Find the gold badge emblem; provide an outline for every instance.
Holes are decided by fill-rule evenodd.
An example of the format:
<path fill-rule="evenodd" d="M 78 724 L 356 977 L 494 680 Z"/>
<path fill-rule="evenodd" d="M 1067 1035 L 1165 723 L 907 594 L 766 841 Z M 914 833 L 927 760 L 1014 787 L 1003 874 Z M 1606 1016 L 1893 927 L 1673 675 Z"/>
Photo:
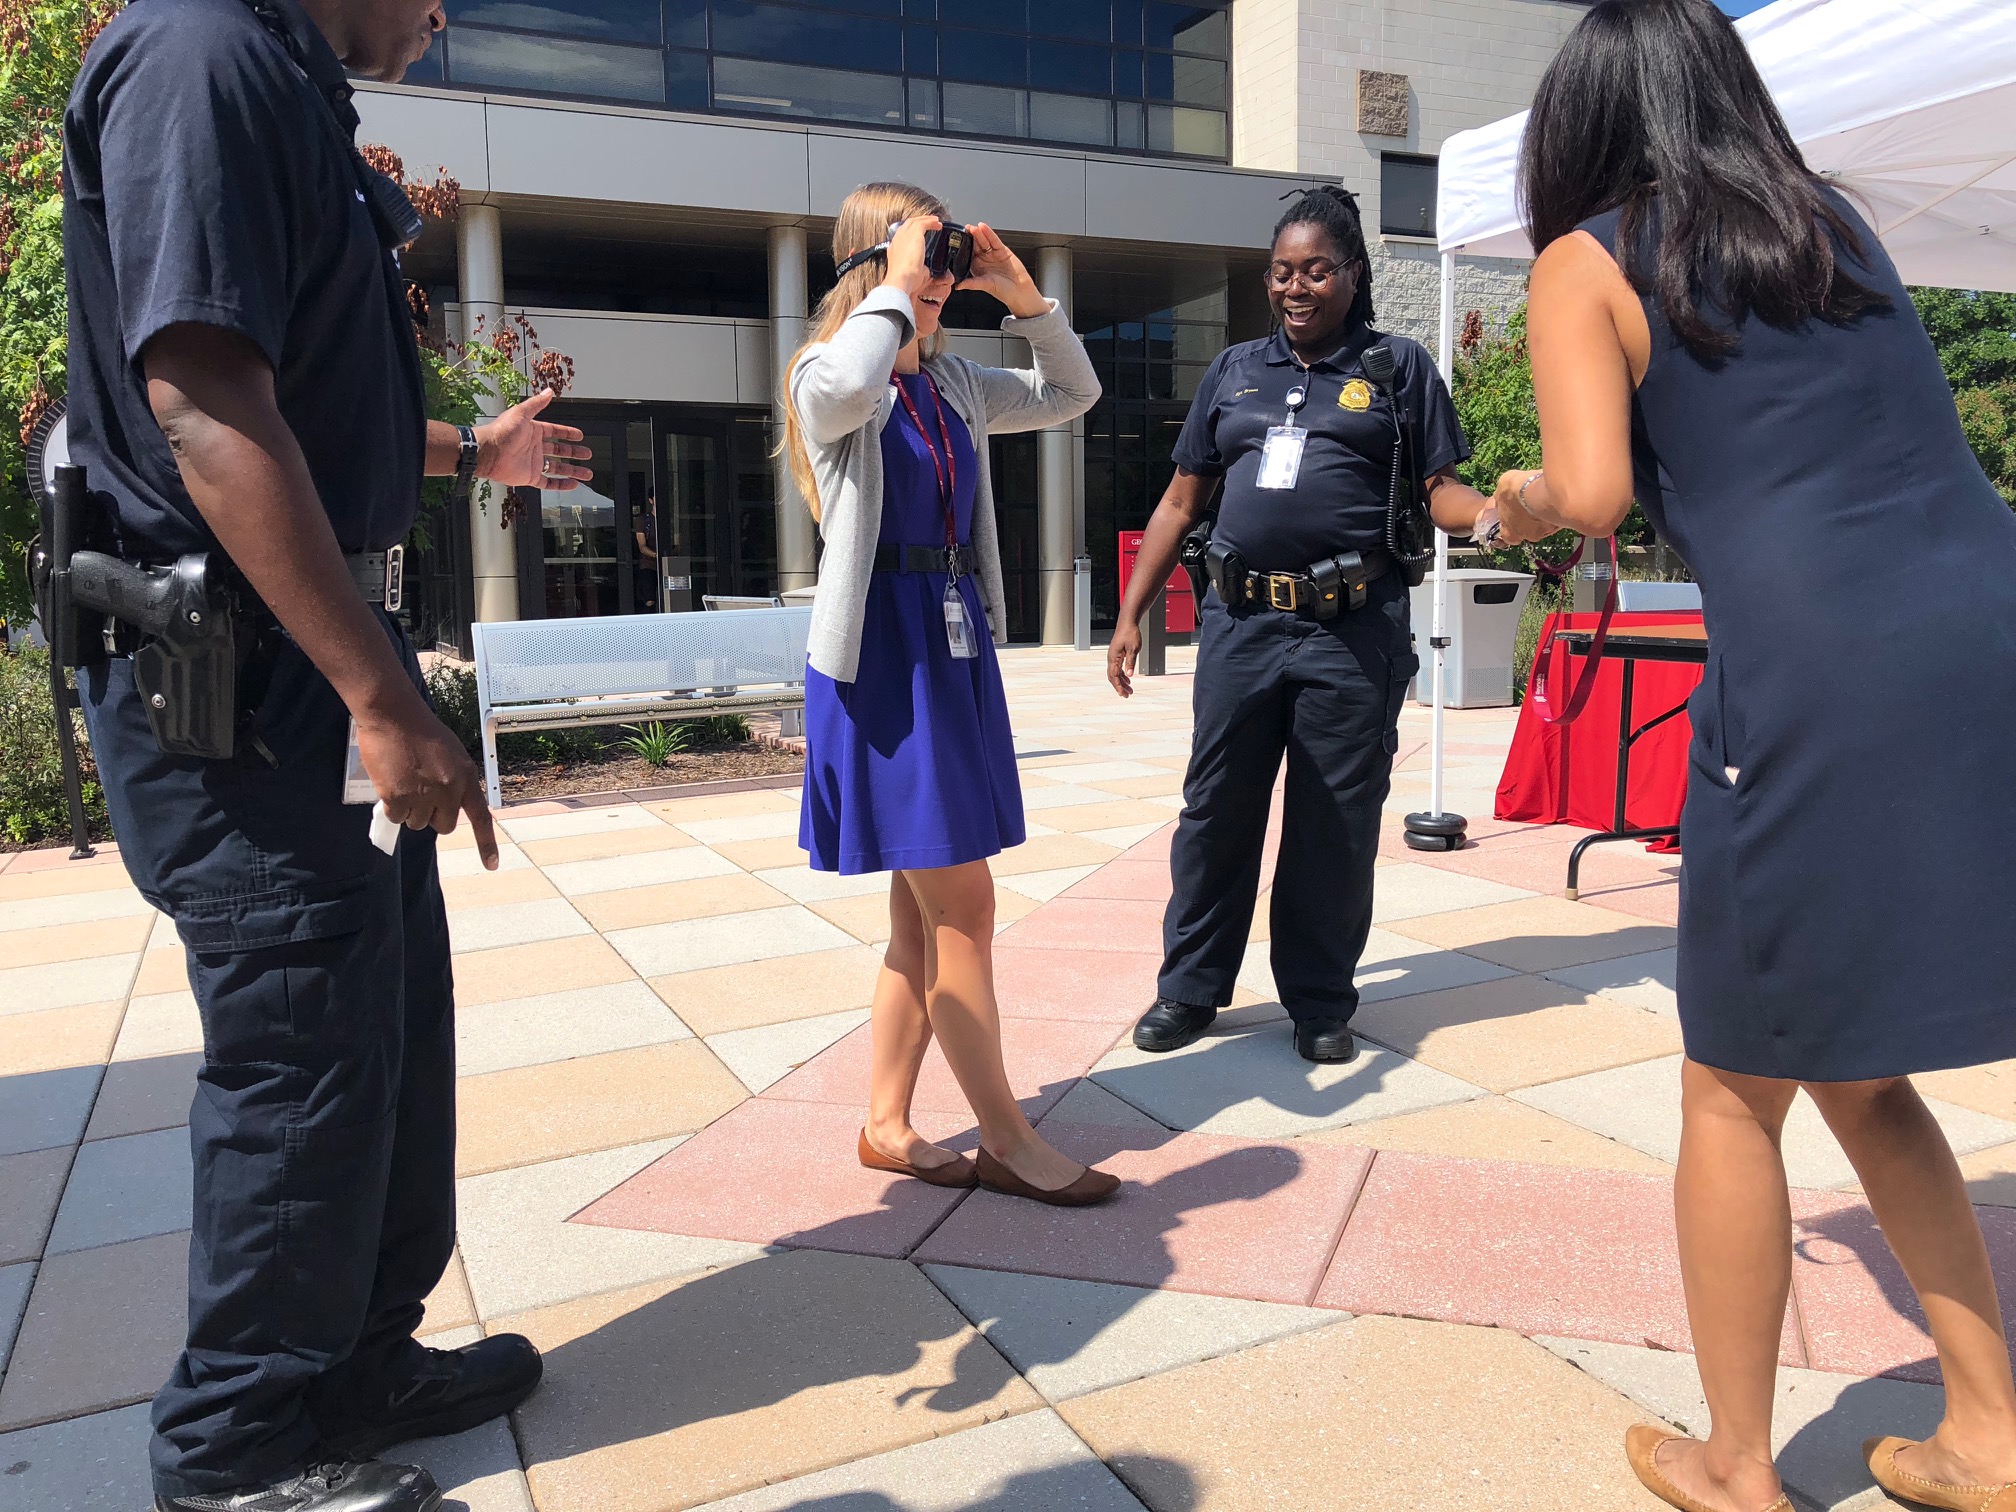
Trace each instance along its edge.
<path fill-rule="evenodd" d="M 1356 412 L 1368 411 L 1372 402 L 1372 390 L 1369 384 L 1363 380 L 1354 379 L 1346 382 L 1340 393 L 1338 401 L 1340 407 Z"/>

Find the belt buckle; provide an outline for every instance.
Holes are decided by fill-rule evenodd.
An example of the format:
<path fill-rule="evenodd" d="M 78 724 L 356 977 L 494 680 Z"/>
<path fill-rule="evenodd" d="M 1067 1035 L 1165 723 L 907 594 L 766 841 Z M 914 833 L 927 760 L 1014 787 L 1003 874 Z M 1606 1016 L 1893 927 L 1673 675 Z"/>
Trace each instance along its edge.
<path fill-rule="evenodd" d="M 403 607 L 404 544 L 391 546 L 384 554 L 384 583 L 383 606 L 388 613 L 398 613 Z"/>
<path fill-rule="evenodd" d="M 1284 612 L 1294 612 L 1299 608 L 1298 593 L 1301 581 L 1292 574 L 1272 573 L 1265 576 L 1268 602 L 1273 609 Z"/>

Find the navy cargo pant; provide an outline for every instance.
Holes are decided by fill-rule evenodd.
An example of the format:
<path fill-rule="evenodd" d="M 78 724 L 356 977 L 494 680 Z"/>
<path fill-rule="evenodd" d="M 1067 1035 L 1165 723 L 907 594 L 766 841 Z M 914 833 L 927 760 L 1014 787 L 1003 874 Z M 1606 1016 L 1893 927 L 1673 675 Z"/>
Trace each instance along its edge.
<path fill-rule="evenodd" d="M 1283 830 L 1272 895 L 1270 956 L 1280 1001 L 1297 1022 L 1348 1021 L 1359 1003 L 1353 977 L 1370 929 L 1378 841 L 1403 697 L 1419 665 L 1409 638 L 1407 589 L 1396 573 L 1371 583 L 1366 606 L 1322 623 L 1258 606 L 1228 612 L 1214 591 L 1205 601 L 1193 692 L 1194 731 L 1182 813 L 1171 851 L 1173 894 L 1165 916 L 1160 996 L 1196 1006 L 1224 1007 L 1232 1001 L 1256 902 L 1273 788 L 1286 754 Z"/>
<path fill-rule="evenodd" d="M 316 1447 L 315 1407 L 395 1380 L 409 1371 L 423 1301 L 443 1274 L 454 1242 L 454 1040 L 448 934 L 431 833 L 404 832 L 395 858 L 368 844 L 368 809 L 340 803 L 349 715 L 328 683 L 290 642 L 281 653 L 257 724 L 278 766 L 248 752 L 227 763 L 163 755 L 151 737 L 126 659 L 85 675 L 84 707 L 122 858 L 140 891 L 173 917 L 185 947 L 206 1041 L 189 1123 L 195 1173 L 186 1348 L 154 1404 L 151 1456 L 157 1493 L 189 1497 L 262 1481 L 297 1467 Z"/>

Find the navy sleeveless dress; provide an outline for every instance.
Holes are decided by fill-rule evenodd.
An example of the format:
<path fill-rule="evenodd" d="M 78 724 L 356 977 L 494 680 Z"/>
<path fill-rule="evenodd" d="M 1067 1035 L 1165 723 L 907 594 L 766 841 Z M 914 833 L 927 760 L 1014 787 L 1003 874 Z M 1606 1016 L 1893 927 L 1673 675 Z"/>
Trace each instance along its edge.
<path fill-rule="evenodd" d="M 1683 824 L 1678 991 L 1686 1052 L 1700 1064 L 1744 1074 L 1815 1081 L 1872 1079 L 2016 1057 L 2016 540 L 2016 520 L 1967 447 L 1936 354 L 1888 257 L 1851 205 L 1836 197 L 1862 242 L 1859 257 L 1836 241 L 1842 267 L 1893 305 L 1841 327 L 1817 321 L 1791 332 L 1748 319 L 1737 354 L 1713 366 L 1691 357 L 1647 300 L 1653 356 L 1632 408 L 1638 495 L 1657 529 L 1687 561 L 1702 590 L 1711 659 L 1692 703 L 1691 771 Z M 1615 212 L 1583 226 L 1616 256 Z"/>
<path fill-rule="evenodd" d="M 946 573 L 875 573 L 870 581 L 856 681 L 842 684 L 808 667 L 806 694 L 807 762 L 799 838 L 814 870 L 850 874 L 940 868 L 983 859 L 1024 842 L 1025 822 L 1005 693 L 977 582 L 969 575 L 960 581 L 967 622 L 979 650 L 973 659 L 952 658 L 943 614 Z M 945 524 L 936 468 L 906 408 L 899 401 L 880 435 L 885 487 L 879 540 L 886 543 L 943 547 Z M 949 404 L 943 409 L 956 463 L 955 527 L 959 542 L 970 544 L 978 465 L 973 436 Z M 938 443 L 937 409 L 922 374 L 897 376 Z"/>

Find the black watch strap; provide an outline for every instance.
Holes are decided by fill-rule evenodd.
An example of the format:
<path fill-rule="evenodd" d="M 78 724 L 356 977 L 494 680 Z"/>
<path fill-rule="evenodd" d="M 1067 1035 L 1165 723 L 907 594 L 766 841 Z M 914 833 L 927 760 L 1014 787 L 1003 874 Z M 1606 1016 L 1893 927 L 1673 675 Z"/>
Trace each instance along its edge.
<path fill-rule="evenodd" d="M 459 424 L 457 428 L 459 436 L 459 453 L 456 471 L 456 480 L 459 485 L 465 486 L 474 480 L 480 448 L 474 427 L 468 424 Z"/>

